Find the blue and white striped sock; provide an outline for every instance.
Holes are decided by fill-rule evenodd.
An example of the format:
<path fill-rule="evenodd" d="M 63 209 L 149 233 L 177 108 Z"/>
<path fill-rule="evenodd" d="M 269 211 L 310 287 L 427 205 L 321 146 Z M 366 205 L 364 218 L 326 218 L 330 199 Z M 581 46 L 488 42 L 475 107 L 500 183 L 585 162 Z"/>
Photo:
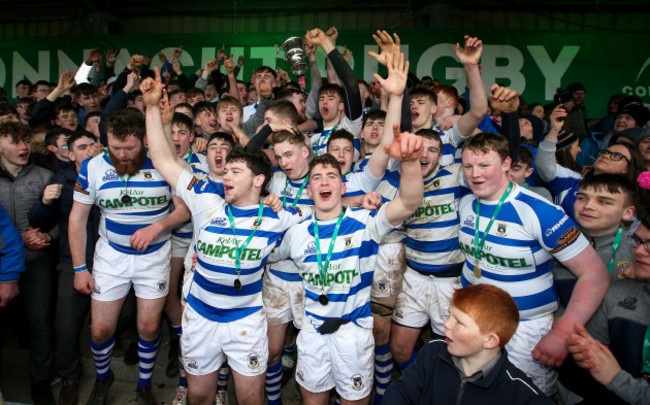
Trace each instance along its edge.
<path fill-rule="evenodd" d="M 90 341 L 92 354 L 93 356 L 96 368 L 98 380 L 106 380 L 110 375 L 110 364 L 112 352 L 115 342 L 115 336 L 113 335 L 107 342 L 100 344 L 95 343 L 91 336 Z"/>
<path fill-rule="evenodd" d="M 161 341 L 161 334 L 153 341 L 146 341 L 139 336 L 138 339 L 139 374 L 138 386 L 139 388 L 151 386 L 151 381 L 156 357 Z"/>
<path fill-rule="evenodd" d="M 218 391 L 228 390 L 227 389 L 228 384 L 230 377 L 230 370 L 229 365 L 225 364 L 220 367 L 218 374 Z"/>
<path fill-rule="evenodd" d="M 393 367 L 393 358 L 390 349 L 390 343 L 379 346 L 375 346 L 375 381 L 376 387 L 374 401 L 375 405 L 380 405 L 382 401 L 385 391 L 390 384 Z"/>
<path fill-rule="evenodd" d="M 279 405 L 283 402 L 281 400 L 282 368 L 282 361 L 279 361 L 274 365 L 267 367 L 266 381 L 265 386 L 266 396 L 267 394 L 268 405 Z"/>
<path fill-rule="evenodd" d="M 179 369 L 179 381 L 178 386 L 183 387 L 187 387 L 186 373 L 184 368 L 182 354 L 180 340 L 182 333 L 182 325 L 174 326 L 176 325 L 170 325 L 178 337 L 179 338 L 178 347 Z"/>

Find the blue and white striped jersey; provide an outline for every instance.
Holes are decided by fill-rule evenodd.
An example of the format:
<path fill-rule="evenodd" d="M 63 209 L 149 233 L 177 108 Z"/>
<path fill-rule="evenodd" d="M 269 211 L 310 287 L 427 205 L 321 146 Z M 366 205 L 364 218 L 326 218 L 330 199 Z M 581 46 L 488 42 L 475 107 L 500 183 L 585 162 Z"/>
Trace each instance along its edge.
<path fill-rule="evenodd" d="M 281 169 L 275 169 L 268 187 L 269 192 L 275 194 L 282 200 L 286 195 L 286 207 L 290 207 L 296 198 L 299 198 L 296 207 L 302 208 L 313 207 L 313 200 L 309 196 L 305 185 L 299 196 L 297 195 L 305 179 L 304 178 L 294 181 L 289 180 L 288 184 L 286 175 Z M 293 282 L 300 282 L 300 278 L 297 272 L 296 265 L 290 260 L 284 260 L 278 261 L 270 260 L 269 268 L 269 272 L 286 281 Z"/>
<path fill-rule="evenodd" d="M 198 178 L 188 171 L 184 171 L 179 178 L 176 190 L 179 197 L 183 199 L 192 213 L 196 243 L 197 263 L 187 299 L 189 305 L 206 318 L 218 322 L 230 322 L 247 316 L 262 309 L 262 277 L 265 263 L 268 256 L 283 232 L 303 219 L 303 214 L 298 210 L 290 209 L 276 213 L 264 206 L 261 224 L 256 225 L 258 214 L 258 206 L 238 207 L 230 207 L 234 218 L 236 233 L 234 236 L 226 211 L 227 202 L 218 195 L 213 183 Z M 236 265 L 236 240 L 240 248 L 249 235 L 254 232 L 254 235 L 247 247 L 243 250 L 240 259 L 241 265 L 240 280 L 242 287 L 239 291 L 233 285 L 237 278 Z M 306 211 L 305 217 L 311 213 Z"/>
<path fill-rule="evenodd" d="M 371 211 L 360 208 L 346 210 L 339 231 L 324 282 L 324 287 L 322 291 L 316 251 L 314 233 L 313 216 L 309 217 L 306 221 L 289 229 L 286 233 L 282 241 L 273 253 L 270 260 L 290 257 L 298 267 L 297 271 L 302 279 L 305 289 L 304 305 L 307 322 L 303 323 L 304 327 L 312 327 L 317 330 L 327 318 L 340 318 L 354 323 L 363 328 L 370 329 L 374 326 L 370 307 L 370 293 L 378 246 L 383 236 L 393 228 L 386 218 L 384 205 L 379 210 Z M 338 218 L 318 222 L 322 260 L 325 261 L 331 238 Z M 318 297 L 324 292 L 330 301 L 327 305 L 321 305 Z"/>
<path fill-rule="evenodd" d="M 474 238 L 476 218 L 476 196 L 472 194 L 463 197 L 460 202 L 460 227 L 459 241 L 461 249 L 465 254 L 465 261 L 461 281 L 464 286 L 471 284 L 483 283 L 495 285 L 507 291 L 514 299 L 519 309 L 521 319 L 530 319 L 551 313 L 557 309 L 557 295 L 551 271 L 554 264 L 554 258 L 562 262 L 573 258 L 589 245 L 588 241 L 581 233 L 578 227 L 560 208 L 548 202 L 536 194 L 519 186 L 515 186 L 503 204 L 487 236 L 479 265 L 481 276 L 477 277 L 472 270 L 478 261 L 474 256 Z M 493 214 L 498 201 L 481 201 L 479 228 L 481 238 Z"/>
<path fill-rule="evenodd" d="M 366 194 L 367 193 L 375 191 L 381 181 L 381 178 L 375 178 L 367 167 L 363 170 L 358 172 L 349 172 L 343 176 L 343 180 L 346 185 L 346 191 L 343 197 L 352 197 Z"/>
<path fill-rule="evenodd" d="M 209 169 L 205 155 L 196 153 L 192 153 L 190 162 L 187 161 L 190 156 L 186 155 L 183 158 L 189 165 L 194 173 L 202 175 L 208 177 Z M 188 222 L 178 227 L 172 231 L 173 236 L 176 237 L 186 239 L 192 239 L 192 224 L 190 220 Z M 223 187 L 221 187 L 221 194 L 218 194 L 223 197 Z"/>
<path fill-rule="evenodd" d="M 551 192 L 554 198 L 555 204 L 561 206 L 570 218 L 575 221 L 574 205 L 577 198 L 577 194 L 579 189 L 579 185 L 582 179 L 582 175 L 556 163 L 557 170 L 555 178 L 546 184 L 546 186 Z"/>
<path fill-rule="evenodd" d="M 324 128 L 323 133 L 313 133 L 310 137 L 311 146 L 315 157 L 322 155 L 327 153 L 327 147 L 330 135 L 333 130 L 345 129 L 354 136 L 354 140 L 353 144 L 355 149 L 354 156 L 355 162 L 360 157 L 360 147 L 361 145 L 359 137 L 362 127 L 362 116 L 354 120 L 351 120 L 345 116 L 344 116 L 340 123 L 330 128 Z"/>
<path fill-rule="evenodd" d="M 406 243 L 405 256 L 407 265 L 416 271 L 447 277 L 460 275 L 460 265 L 464 260 L 464 256 L 459 246 L 458 239 L 459 222 L 458 211 L 458 205 L 461 197 L 470 192 L 464 185 L 464 179 L 461 164 L 452 164 L 435 170 L 424 179 L 424 194 L 422 204 L 411 217 L 404 222 L 404 227 L 406 231 Z"/>
<path fill-rule="evenodd" d="M 464 138 L 458 129 L 457 122 L 447 131 L 440 131 L 438 123 L 431 128 L 439 133 L 442 141 L 443 146 L 442 155 L 439 164 L 442 166 L 446 166 L 455 163 L 462 163 L 462 144 L 466 138 Z"/>
<path fill-rule="evenodd" d="M 109 159 L 104 153 L 83 162 L 75 186 L 74 201 L 86 204 L 96 204 L 100 207 L 101 215 L 99 230 L 100 237 L 105 239 L 113 248 L 123 253 L 136 255 L 152 253 L 159 249 L 170 238 L 170 232 L 162 232 L 149 246 L 145 252 L 138 252 L 130 246 L 130 237 L 137 231 L 165 218 L 169 214 L 171 197 L 171 189 L 162 176 L 154 167 L 149 157 L 136 175 L 128 179 L 127 185 L 120 179 Z M 129 203 L 121 200 L 126 194 L 130 197 Z M 126 181 L 128 175 L 123 177 Z"/>

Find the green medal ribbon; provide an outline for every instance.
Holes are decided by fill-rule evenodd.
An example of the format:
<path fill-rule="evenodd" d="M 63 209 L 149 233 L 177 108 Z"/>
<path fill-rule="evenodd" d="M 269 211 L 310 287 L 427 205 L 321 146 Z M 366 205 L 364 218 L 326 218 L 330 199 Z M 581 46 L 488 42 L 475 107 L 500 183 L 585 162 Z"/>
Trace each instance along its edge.
<path fill-rule="evenodd" d="M 236 235 L 236 230 L 230 204 L 226 205 L 226 210 L 233 233 L 236 250 L 236 258 L 235 262 L 236 266 L 237 278 L 238 280 L 241 270 L 241 265 L 240 258 L 242 253 L 252 239 L 257 229 L 257 227 L 254 227 L 253 231 L 247 238 L 244 243 L 240 247 L 237 241 Z M 261 203 L 259 204 L 257 221 L 254 223 L 258 226 L 261 222 L 263 210 L 263 206 Z"/>
<path fill-rule="evenodd" d="M 607 268 L 610 274 L 612 273 L 613 268 L 614 264 L 615 256 L 620 246 L 621 241 L 622 237 L 622 225 L 620 225 L 615 236 L 614 241 L 612 247 L 612 256 L 607 266 Z"/>
<path fill-rule="evenodd" d="M 188 158 L 186 160 L 187 163 L 190 164 L 191 164 L 192 157 L 193 153 L 190 145 L 189 155 L 188 153 Z"/>
<path fill-rule="evenodd" d="M 524 187 L 525 189 L 529 189 L 530 188 L 530 184 L 526 183 L 525 182 Z"/>
<path fill-rule="evenodd" d="M 301 185 L 296 195 L 292 204 L 291 203 L 291 208 L 295 208 L 299 200 L 300 196 L 302 192 L 306 186 L 309 180 L 309 176 L 307 176 Z M 288 177 L 286 179 L 285 187 L 283 195 L 283 208 L 286 208 L 286 191 L 290 181 Z"/>
<path fill-rule="evenodd" d="M 321 148 L 327 141 L 328 140 L 330 135 L 338 128 L 339 124 L 336 124 L 326 135 L 319 137 L 318 144 L 317 148 L 314 151 L 317 157 L 318 152 Z"/>
<path fill-rule="evenodd" d="M 505 200 L 510 193 L 513 187 L 513 183 L 511 181 L 503 194 L 500 199 L 488 224 L 484 233 L 483 237 L 479 239 L 480 202 L 480 199 L 477 199 L 477 203 L 476 212 L 477 216 L 475 226 L 475 230 L 474 241 L 475 251 L 474 253 L 475 257 L 478 261 L 476 265 L 477 267 L 481 259 L 481 254 L 488 234 L 490 229 L 498 214 Z"/>
<path fill-rule="evenodd" d="M 345 210 L 342 210 L 339 216 L 333 232 L 328 251 L 326 258 L 325 265 L 323 266 L 321 255 L 320 243 L 317 218 L 314 213 L 314 228 L 315 242 L 317 253 L 317 258 L 318 266 L 321 282 L 321 289 L 324 290 L 325 282 L 325 278 L 329 265 L 335 243 L 344 214 Z"/>
<path fill-rule="evenodd" d="M 650 326 L 649 324 L 645 331 L 645 337 L 643 340 L 643 374 L 650 375 Z"/>

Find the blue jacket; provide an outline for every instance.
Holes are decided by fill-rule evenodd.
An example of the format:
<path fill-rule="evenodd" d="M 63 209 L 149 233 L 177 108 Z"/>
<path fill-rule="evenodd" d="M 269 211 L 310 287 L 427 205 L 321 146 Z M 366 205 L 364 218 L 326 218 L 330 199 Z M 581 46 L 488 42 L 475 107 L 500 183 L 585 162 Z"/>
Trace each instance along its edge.
<path fill-rule="evenodd" d="M 423 347 L 417 356 L 415 363 L 407 368 L 401 378 L 390 385 L 384 394 L 383 404 L 453 405 L 466 404 L 470 405 L 480 404 L 485 405 L 490 404 L 501 405 L 505 403 L 514 404 L 551 404 L 547 398 L 529 379 L 524 373 L 509 362 L 505 349 L 494 367 L 487 375 L 472 382 L 463 382 L 459 373 L 447 349 L 447 344 L 442 340 L 434 340 Z"/>
<path fill-rule="evenodd" d="M 18 281 L 21 272 L 25 271 L 25 255 L 22 238 L 20 234 L 5 209 L 0 204 L 0 283 L 10 282 L 14 282 Z"/>

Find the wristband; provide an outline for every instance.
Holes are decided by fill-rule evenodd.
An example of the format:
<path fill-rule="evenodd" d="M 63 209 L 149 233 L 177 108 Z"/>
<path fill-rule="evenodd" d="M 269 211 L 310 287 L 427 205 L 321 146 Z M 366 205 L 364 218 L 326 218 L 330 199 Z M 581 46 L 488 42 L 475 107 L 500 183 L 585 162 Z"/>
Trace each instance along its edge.
<path fill-rule="evenodd" d="M 75 267 L 74 266 L 74 271 L 75 273 L 79 273 L 85 271 L 87 271 L 87 267 L 86 264 L 83 264 L 83 265 Z"/>

